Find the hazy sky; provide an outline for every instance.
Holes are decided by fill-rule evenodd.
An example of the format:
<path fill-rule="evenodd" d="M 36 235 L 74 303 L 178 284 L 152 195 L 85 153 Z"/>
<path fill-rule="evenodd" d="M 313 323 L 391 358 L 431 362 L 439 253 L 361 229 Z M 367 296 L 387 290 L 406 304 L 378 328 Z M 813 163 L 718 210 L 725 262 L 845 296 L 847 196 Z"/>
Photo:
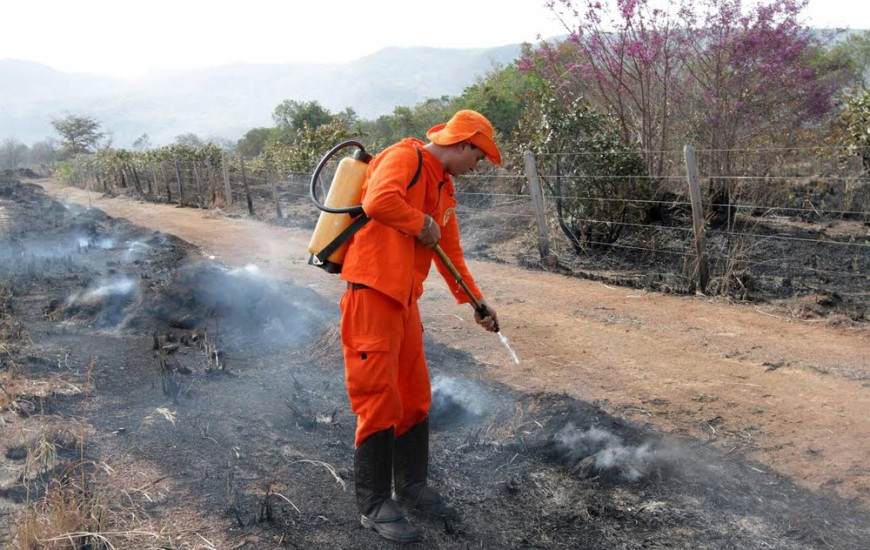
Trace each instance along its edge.
<path fill-rule="evenodd" d="M 389 46 L 490 47 L 523 42 L 536 42 L 538 35 L 546 37 L 564 34 L 565 30 L 541 0 L 439 0 L 427 3 L 402 0 L 244 0 L 237 2 L 190 0 L 22 0 L 6 3 L 0 13 L 0 59 L 10 58 L 37 61 L 63 71 L 84 72 L 116 76 L 135 76 L 162 69 L 195 69 L 231 63 L 347 62 Z M 804 19 L 811 26 L 870 29 L 870 0 L 811 0 Z"/>

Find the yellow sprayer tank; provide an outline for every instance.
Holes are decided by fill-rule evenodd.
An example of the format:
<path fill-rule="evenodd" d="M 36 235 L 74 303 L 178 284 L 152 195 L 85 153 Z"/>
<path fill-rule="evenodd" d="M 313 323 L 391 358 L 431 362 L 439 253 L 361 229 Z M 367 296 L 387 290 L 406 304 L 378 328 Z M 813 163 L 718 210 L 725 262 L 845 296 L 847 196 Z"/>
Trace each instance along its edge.
<path fill-rule="evenodd" d="M 368 163 L 350 156 L 340 160 L 324 204 L 328 208 L 341 208 L 359 205 L 363 185 Z M 333 213 L 322 211 L 320 215 L 307 250 L 312 254 L 317 254 L 351 224 L 354 219 L 347 213 Z M 348 243 L 344 243 L 325 260 L 330 263 L 340 265 L 343 260 Z"/>

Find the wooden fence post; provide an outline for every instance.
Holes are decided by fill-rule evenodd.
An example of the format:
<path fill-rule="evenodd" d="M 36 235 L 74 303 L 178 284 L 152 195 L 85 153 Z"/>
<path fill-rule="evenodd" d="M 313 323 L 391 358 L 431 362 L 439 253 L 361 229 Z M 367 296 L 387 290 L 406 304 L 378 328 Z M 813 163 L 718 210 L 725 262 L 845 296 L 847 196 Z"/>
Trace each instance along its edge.
<path fill-rule="evenodd" d="M 700 291 L 705 293 L 709 280 L 709 271 L 705 238 L 705 221 L 699 184 L 699 177 L 694 148 L 687 144 L 684 148 L 684 153 L 692 212 L 697 258 L 693 275 L 697 274 Z"/>
<path fill-rule="evenodd" d="M 254 210 L 253 205 L 252 198 L 246 174 L 246 169 L 244 157 L 240 157 L 240 163 L 242 180 L 247 202 L 248 211 L 250 216 L 254 217 Z"/>
<path fill-rule="evenodd" d="M 194 159 L 191 164 L 192 164 L 194 179 L 196 187 L 197 198 L 196 202 L 198 207 L 203 208 L 203 197 L 202 186 L 200 178 L 196 160 Z"/>
<path fill-rule="evenodd" d="M 98 168 L 97 170 L 98 176 L 98 183 L 102 178 L 101 184 L 102 182 L 103 192 L 107 194 L 110 192 L 108 180 L 108 175 L 103 172 L 103 170 Z"/>
<path fill-rule="evenodd" d="M 174 164 L 176 175 L 179 191 L 179 204 L 181 204 L 184 199 L 184 193 L 180 169 L 178 160 L 176 157 L 174 160 Z"/>
<path fill-rule="evenodd" d="M 93 168 L 89 163 L 85 168 L 85 184 L 84 189 L 89 190 L 91 186 L 90 184 L 91 180 L 95 180 L 95 173 Z"/>
<path fill-rule="evenodd" d="M 277 188 L 276 178 L 272 175 L 272 166 L 271 162 L 267 161 L 267 182 L 271 184 L 274 199 L 276 208 L 276 213 L 278 220 L 283 219 L 283 217 L 280 203 Z"/>
<path fill-rule="evenodd" d="M 152 182 L 148 178 L 143 166 L 143 171 L 141 177 L 145 182 L 147 186 L 147 193 L 150 197 L 153 193 L 152 188 Z M 140 180 L 140 176 L 138 175 L 138 171 L 133 163 L 133 171 L 138 183 Z"/>
<path fill-rule="evenodd" d="M 542 190 L 533 153 L 527 149 L 523 155 L 526 174 L 529 181 L 529 188 L 535 207 L 535 215 L 537 224 L 539 253 L 543 264 L 549 267 L 554 267 L 557 261 L 556 256 L 550 253 L 548 232 L 548 228 L 545 215 Z"/>
<path fill-rule="evenodd" d="M 230 182 L 229 174 L 228 155 L 223 151 L 221 159 L 225 191 L 226 202 L 227 206 L 231 206 L 233 204 L 233 200 Z"/>
<path fill-rule="evenodd" d="M 210 157 L 206 157 L 205 162 L 206 168 L 207 196 L 207 200 L 211 208 L 215 208 L 218 207 L 217 202 L 217 195 L 214 169 Z"/>
<path fill-rule="evenodd" d="M 149 163 L 151 170 L 154 189 L 154 193 L 155 197 L 159 196 L 160 192 L 159 185 L 155 163 L 153 161 Z"/>
<path fill-rule="evenodd" d="M 171 203 L 172 201 L 171 188 L 169 180 L 167 174 L 166 170 L 165 161 L 161 161 L 160 166 L 163 179 L 166 190 L 167 202 Z"/>
<path fill-rule="evenodd" d="M 135 166 L 135 161 L 131 160 L 130 162 L 126 163 L 128 176 L 133 180 L 134 186 L 137 192 L 140 196 L 144 196 L 144 192 L 138 172 Z"/>

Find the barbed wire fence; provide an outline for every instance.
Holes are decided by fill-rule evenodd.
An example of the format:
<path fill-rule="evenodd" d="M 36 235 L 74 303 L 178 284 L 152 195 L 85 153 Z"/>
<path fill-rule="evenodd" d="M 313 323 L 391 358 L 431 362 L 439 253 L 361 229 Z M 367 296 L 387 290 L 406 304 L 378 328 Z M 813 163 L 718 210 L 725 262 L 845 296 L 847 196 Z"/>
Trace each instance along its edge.
<path fill-rule="evenodd" d="M 589 195 L 594 186 L 586 183 L 603 178 L 600 174 L 564 175 L 553 169 L 557 155 L 538 155 L 532 160 L 542 194 L 538 208 L 529 208 L 534 202 L 534 192 L 501 195 L 498 219 L 505 220 L 490 241 L 516 239 L 518 226 L 526 226 L 524 254 L 512 260 L 526 265 L 540 266 L 590 278 L 660 291 L 728 294 L 743 299 L 810 297 L 810 305 L 843 305 L 854 317 L 866 319 L 870 270 L 870 179 L 863 171 L 860 158 L 841 155 L 835 149 L 733 150 L 733 168 L 727 176 L 712 172 L 709 158 L 718 151 L 697 150 L 695 165 L 699 205 L 692 207 L 686 151 L 668 152 L 669 174 L 650 183 L 654 193 L 642 199 Z M 640 221 L 583 218 L 572 222 L 624 226 L 618 240 L 583 240 L 565 230 L 566 223 L 558 219 L 558 201 L 577 200 L 629 204 L 646 214 Z M 710 191 L 725 182 L 730 190 L 730 200 L 723 202 Z M 707 263 L 708 280 L 700 284 L 698 263 L 703 260 Z M 512 261 L 491 246 L 487 247 L 496 260 Z M 555 194 L 553 182 L 561 177 L 563 194 Z M 526 162 L 525 180 L 535 179 Z M 699 228 L 704 242 L 702 251 L 698 248 Z M 476 196 L 459 198 L 473 204 Z M 529 190 L 539 186 L 530 182 Z"/>
<path fill-rule="evenodd" d="M 597 174 L 559 174 L 554 162 L 559 156 L 591 154 L 584 152 L 535 156 L 527 152 L 524 169 L 493 168 L 457 179 L 458 216 L 467 255 L 657 291 L 729 294 L 745 300 L 810 296 L 819 303 L 845 304 L 855 318 L 866 319 L 870 294 L 870 180 L 857 157 L 829 148 L 727 150 L 732 165 L 728 174 L 715 174 L 710 157 L 723 151 L 693 150 L 697 197 L 693 207 L 688 149 L 665 152 L 667 173 L 646 183 L 655 191 L 646 197 L 621 198 L 619 185 L 629 185 L 630 178 L 614 176 L 612 196 L 595 195 L 593 182 L 605 177 Z M 200 208 L 218 208 L 233 216 L 247 216 L 282 225 L 314 230 L 319 212 L 310 201 L 310 174 L 281 172 L 267 163 L 249 161 L 225 153 L 218 159 L 171 159 L 149 162 L 139 161 L 113 171 L 91 169 L 79 175 L 74 183 L 108 193 L 133 192 L 147 199 Z M 630 221 L 575 217 L 567 222 L 559 213 L 559 202 L 576 200 L 644 211 L 644 217 Z M 580 239 L 566 227 L 582 225 L 619 226 L 618 240 Z M 317 191 L 325 196 L 332 173 L 325 170 Z M 724 183 L 730 191 L 726 203 L 712 192 Z M 554 192 L 556 178 L 561 180 L 561 194 Z"/>

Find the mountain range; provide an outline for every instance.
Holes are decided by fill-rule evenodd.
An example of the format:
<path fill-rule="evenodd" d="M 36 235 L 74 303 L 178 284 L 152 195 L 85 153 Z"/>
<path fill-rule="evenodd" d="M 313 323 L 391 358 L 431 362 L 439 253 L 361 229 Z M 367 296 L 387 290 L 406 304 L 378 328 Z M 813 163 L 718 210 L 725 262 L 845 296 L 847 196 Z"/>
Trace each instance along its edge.
<path fill-rule="evenodd" d="M 350 107 L 364 120 L 392 113 L 397 106 L 413 106 L 428 98 L 457 95 L 493 68 L 508 65 L 521 54 L 521 44 L 475 49 L 413 48 L 387 48 L 345 64 L 236 64 L 195 71 L 150 74 L 137 79 L 116 79 L 85 74 L 62 72 L 39 63 L 12 59 L 0 60 L 0 140 L 11 138 L 28 145 L 56 136 L 50 121 L 70 115 L 94 117 L 111 137 L 114 147 L 129 148 L 136 139 L 147 133 L 153 146 L 161 146 L 174 142 L 177 136 L 192 133 L 202 138 L 221 138 L 235 141 L 252 128 L 273 126 L 271 113 L 284 100 L 315 101 L 335 113 Z"/>

